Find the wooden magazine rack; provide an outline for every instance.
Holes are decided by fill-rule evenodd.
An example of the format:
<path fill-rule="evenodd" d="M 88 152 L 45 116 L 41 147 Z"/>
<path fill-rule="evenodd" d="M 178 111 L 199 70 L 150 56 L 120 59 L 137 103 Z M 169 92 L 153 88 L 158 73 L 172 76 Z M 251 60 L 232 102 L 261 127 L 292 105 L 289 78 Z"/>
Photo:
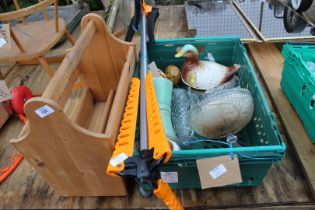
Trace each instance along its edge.
<path fill-rule="evenodd" d="M 115 141 L 119 128 L 129 89 L 130 81 L 133 75 L 136 61 L 135 45 L 115 38 L 109 31 L 104 21 L 99 15 L 89 14 L 82 19 L 81 26 L 83 31 L 73 48 L 67 55 L 41 97 L 33 98 L 26 103 L 24 108 L 28 121 L 18 139 L 10 141 L 57 192 L 64 196 L 120 196 L 128 194 L 123 181 L 120 177 L 111 177 L 106 174 L 106 167 L 110 159 Z M 71 118 L 64 113 L 63 107 L 78 76 L 85 82 L 86 86 Z"/>

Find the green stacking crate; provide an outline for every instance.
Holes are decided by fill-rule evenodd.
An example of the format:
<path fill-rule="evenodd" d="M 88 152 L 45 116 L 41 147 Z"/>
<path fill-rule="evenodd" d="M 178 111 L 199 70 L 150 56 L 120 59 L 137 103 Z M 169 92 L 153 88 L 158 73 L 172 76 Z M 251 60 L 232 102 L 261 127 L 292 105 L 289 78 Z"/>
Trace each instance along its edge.
<path fill-rule="evenodd" d="M 211 52 L 217 62 L 227 66 L 237 63 L 241 65 L 241 69 L 238 74 L 241 82 L 241 86 L 250 90 L 254 98 L 255 104 L 254 116 L 250 122 L 242 131 L 237 134 L 239 143 L 247 146 L 233 148 L 233 152 L 239 154 L 239 158 L 243 183 L 234 186 L 255 186 L 260 184 L 273 163 L 280 161 L 284 155 L 286 147 L 281 138 L 272 113 L 269 108 L 262 90 L 251 65 L 245 49 L 238 37 L 215 37 L 211 38 L 195 38 L 164 40 L 159 40 L 153 45 L 148 46 L 148 56 L 149 62 L 155 61 L 157 65 L 160 69 L 165 69 L 166 66 L 172 64 L 180 67 L 183 63 L 185 59 L 179 59 L 174 57 L 177 48 L 189 43 L 204 49 L 204 52 L 200 54 L 200 59 L 207 58 L 207 52 Z M 178 183 L 170 184 L 172 188 L 201 188 L 196 163 L 197 159 L 212 157 L 223 155 L 230 154 L 230 148 L 222 148 L 222 145 L 216 145 L 209 143 L 202 143 L 199 147 L 194 149 L 177 151 L 173 151 L 172 157 L 168 164 L 161 167 L 161 172 L 178 172 Z"/>
<path fill-rule="evenodd" d="M 284 66 L 282 74 L 281 85 L 283 91 L 292 105 L 295 109 L 300 118 L 303 123 L 306 130 L 312 142 L 315 143 L 315 72 L 312 71 L 307 64 L 308 61 L 311 61 L 315 63 L 315 45 L 295 45 L 285 44 L 282 53 L 285 59 Z"/>

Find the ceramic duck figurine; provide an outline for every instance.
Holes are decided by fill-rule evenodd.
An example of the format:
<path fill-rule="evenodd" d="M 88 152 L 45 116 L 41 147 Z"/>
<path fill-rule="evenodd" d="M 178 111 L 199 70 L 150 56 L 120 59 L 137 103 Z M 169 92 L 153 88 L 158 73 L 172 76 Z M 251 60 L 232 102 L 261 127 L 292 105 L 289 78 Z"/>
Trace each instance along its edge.
<path fill-rule="evenodd" d="M 224 66 L 215 62 L 209 61 L 199 61 L 199 53 L 196 47 L 190 44 L 186 44 L 175 56 L 176 58 L 185 57 L 186 60 L 182 68 L 181 78 L 183 82 L 187 85 L 200 90 L 209 90 L 213 88 L 230 80 L 234 75 L 240 68 L 240 65 L 234 64 L 233 66 L 229 67 Z"/>

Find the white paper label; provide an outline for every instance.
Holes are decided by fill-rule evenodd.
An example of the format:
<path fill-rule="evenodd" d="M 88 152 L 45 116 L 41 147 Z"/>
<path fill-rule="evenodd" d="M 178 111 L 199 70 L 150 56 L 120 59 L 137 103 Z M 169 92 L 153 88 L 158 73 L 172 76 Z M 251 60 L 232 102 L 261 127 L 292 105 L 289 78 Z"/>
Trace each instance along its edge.
<path fill-rule="evenodd" d="M 10 92 L 4 80 L 0 80 L 0 102 L 1 102 L 5 101 L 10 100 L 11 96 Z"/>
<path fill-rule="evenodd" d="M 109 163 L 113 166 L 115 167 L 116 166 L 121 163 L 129 157 L 124 153 L 121 153 L 115 157 L 111 159 Z"/>
<path fill-rule="evenodd" d="M 221 164 L 212 169 L 209 173 L 212 178 L 215 179 L 219 177 L 225 173 L 227 172 L 227 170 L 223 164 Z"/>
<path fill-rule="evenodd" d="M 0 48 L 11 49 L 11 42 L 10 25 L 8 24 L 2 24 L 2 27 L 0 29 Z"/>
<path fill-rule="evenodd" d="M 50 106 L 46 105 L 44 106 L 43 106 L 39 108 L 36 110 L 35 111 L 35 112 L 39 117 L 44 118 L 49 115 L 53 113 L 54 111 Z"/>
<path fill-rule="evenodd" d="M 5 39 L 1 37 L 0 40 L 0 48 L 4 46 L 6 44 L 7 44 L 6 40 Z"/>
<path fill-rule="evenodd" d="M 167 183 L 178 183 L 178 173 L 176 172 L 160 172 L 161 177 L 164 182 Z"/>
<path fill-rule="evenodd" d="M 207 55 L 207 59 L 212 62 L 215 62 L 215 58 L 213 57 L 212 53 L 208 53 Z"/>

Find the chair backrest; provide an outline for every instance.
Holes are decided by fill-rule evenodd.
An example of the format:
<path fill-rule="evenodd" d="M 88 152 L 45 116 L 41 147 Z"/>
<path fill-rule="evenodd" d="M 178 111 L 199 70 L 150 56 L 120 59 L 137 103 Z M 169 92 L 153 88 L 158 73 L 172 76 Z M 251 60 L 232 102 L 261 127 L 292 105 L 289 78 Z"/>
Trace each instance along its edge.
<path fill-rule="evenodd" d="M 49 21 L 49 17 L 46 8 L 51 5 L 54 4 L 54 14 L 55 28 L 55 32 L 58 33 L 59 31 L 59 27 L 58 0 L 38 0 L 38 3 L 34 5 L 25 8 L 21 8 L 18 0 L 13 0 L 16 8 L 16 11 L 9 12 L 0 14 L 0 21 L 6 23 L 11 20 L 18 19 L 19 19 L 25 24 L 27 24 L 27 21 L 25 17 L 30 15 L 36 12 L 41 11 L 43 12 L 43 15 L 46 21 Z M 10 27 L 10 32 L 13 40 L 17 45 L 22 54 L 23 53 L 26 52 L 21 43 L 17 38 L 15 34 L 11 29 Z"/>
<path fill-rule="evenodd" d="M 0 14 L 0 21 L 4 21 L 5 22 L 15 19 L 23 19 L 21 20 L 25 23 L 27 23 L 25 17 L 39 11 L 42 11 L 44 16 L 45 20 L 49 20 L 48 13 L 47 15 L 46 7 L 50 6 L 50 5 L 54 4 L 55 8 L 55 15 L 54 19 L 57 19 L 58 21 L 58 0 L 37 0 L 40 1 L 36 4 L 25 8 L 21 8 L 20 3 L 19 5 L 19 0 L 13 0 L 16 8 L 16 11 L 9 12 Z M 56 30 L 58 30 L 58 27 L 56 27 Z M 58 24 L 58 23 L 59 22 L 55 23 Z"/>

